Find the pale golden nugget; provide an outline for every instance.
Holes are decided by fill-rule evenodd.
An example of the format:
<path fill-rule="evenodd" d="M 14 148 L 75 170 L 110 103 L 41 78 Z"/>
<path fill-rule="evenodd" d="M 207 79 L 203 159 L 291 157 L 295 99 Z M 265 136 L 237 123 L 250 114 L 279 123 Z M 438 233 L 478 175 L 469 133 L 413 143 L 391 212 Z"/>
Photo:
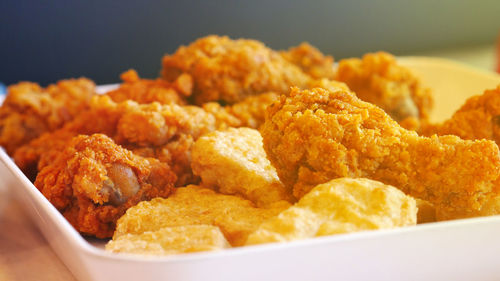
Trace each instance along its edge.
<path fill-rule="evenodd" d="M 205 135 L 198 139 L 192 148 L 192 166 L 194 174 L 201 177 L 203 186 L 212 188 L 224 194 L 237 194 L 253 202 L 260 207 L 264 207 L 281 200 L 292 201 L 291 190 L 286 190 L 284 186 L 279 179 L 275 169 L 266 157 L 260 133 L 256 130 L 248 128 L 231 129 L 224 131 L 216 131 Z"/>
<path fill-rule="evenodd" d="M 154 231 L 150 231 L 139 234 L 127 234 L 119 237 L 115 240 L 112 240 L 106 244 L 106 250 L 114 252 L 118 252 L 147 255 L 168 255 L 194 252 L 218 250 L 231 247 L 218 227 L 210 225 L 187 225 L 185 226 L 179 226 L 167 227 Z"/>
<path fill-rule="evenodd" d="M 272 242 L 283 242 L 320 236 L 353 232 L 367 230 L 383 229 L 406 226 L 415 225 L 417 218 L 417 209 L 415 200 L 396 188 L 373 180 L 365 179 L 340 178 L 318 185 L 291 207 L 265 222 L 253 233 L 249 235 L 246 244 L 256 244 Z"/>
<path fill-rule="evenodd" d="M 248 234 L 252 232 L 265 220 L 277 214 L 291 205 L 283 203 L 269 209 L 256 208 L 252 202 L 236 196 L 226 195 L 216 193 L 212 190 L 192 185 L 184 188 L 179 188 L 168 199 L 156 198 L 150 201 L 140 203 L 136 206 L 131 208 L 118 220 L 116 230 L 113 239 L 115 240 L 126 234 L 139 234 L 149 231 L 156 231 L 165 227 L 192 225 L 200 224 L 218 226 L 226 238 L 232 246 L 241 246 L 246 241 Z"/>

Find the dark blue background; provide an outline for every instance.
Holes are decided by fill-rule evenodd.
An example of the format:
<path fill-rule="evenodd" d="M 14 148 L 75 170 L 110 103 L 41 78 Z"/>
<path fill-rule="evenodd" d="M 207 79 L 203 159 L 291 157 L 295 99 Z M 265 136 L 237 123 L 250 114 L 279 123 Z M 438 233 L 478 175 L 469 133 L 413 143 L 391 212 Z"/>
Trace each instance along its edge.
<path fill-rule="evenodd" d="M 466 0 L 422 1 L 266 1 L 262 0 L 244 1 L 111 1 L 19 1 L 3 0 L 0 4 L 0 81 L 9 84 L 25 79 L 45 84 L 63 78 L 85 76 L 95 80 L 99 84 L 116 82 L 120 72 L 133 67 L 144 77 L 158 76 L 162 54 L 173 52 L 181 44 L 187 44 L 198 37 L 210 34 L 218 34 L 259 39 L 271 47 L 281 49 L 307 41 L 337 58 L 360 55 L 365 52 L 383 49 L 398 54 L 406 54 L 427 49 L 446 48 L 494 42 L 500 29 L 500 0 L 470 1 Z"/>

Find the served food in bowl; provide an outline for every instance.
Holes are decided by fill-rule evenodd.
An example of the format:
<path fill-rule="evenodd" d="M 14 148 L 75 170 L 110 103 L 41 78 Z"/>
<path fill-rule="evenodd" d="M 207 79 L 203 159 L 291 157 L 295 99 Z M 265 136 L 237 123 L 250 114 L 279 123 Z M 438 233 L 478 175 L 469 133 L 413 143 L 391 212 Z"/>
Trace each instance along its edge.
<path fill-rule="evenodd" d="M 500 88 L 486 91 L 483 96 L 472 98 L 447 121 L 441 124 L 431 123 L 429 119 L 433 104 L 431 91 L 408 69 L 400 65 L 392 55 L 381 52 L 341 61 L 334 68 L 333 59 L 306 43 L 285 51 L 274 51 L 259 41 L 207 35 L 163 58 L 161 78 L 144 79 L 131 69 L 121 75 L 123 82 L 118 87 L 101 95 L 97 94 L 93 82 L 84 78 L 63 81 L 44 89 L 35 84 L 23 82 L 9 87 L 6 100 L 0 109 L 0 143 L 40 191 L 81 234 L 105 239 L 112 238 L 106 247 L 108 251 L 158 255 L 222 249 L 262 243 L 281 242 L 327 235 L 408 226 L 431 221 L 497 214 L 500 182 L 500 156 L 497 143 Z"/>

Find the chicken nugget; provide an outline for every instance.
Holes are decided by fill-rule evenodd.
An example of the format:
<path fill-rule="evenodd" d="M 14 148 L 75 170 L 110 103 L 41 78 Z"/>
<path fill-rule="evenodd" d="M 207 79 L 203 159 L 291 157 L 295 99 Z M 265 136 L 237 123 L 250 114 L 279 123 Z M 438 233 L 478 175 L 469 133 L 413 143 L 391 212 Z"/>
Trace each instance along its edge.
<path fill-rule="evenodd" d="M 260 207 L 265 207 L 280 200 L 293 201 L 291 190 L 287 190 L 278 178 L 276 171 L 267 158 L 264 150 L 260 133 L 256 130 L 248 128 L 231 128 L 224 131 L 216 131 L 205 135 L 198 139 L 192 149 L 192 164 L 193 172 L 201 177 L 203 186 L 212 188 L 224 194 L 237 194 L 253 202 Z"/>
<path fill-rule="evenodd" d="M 155 231 L 150 231 L 139 234 L 128 234 L 120 236 L 114 240 L 109 241 L 106 245 L 106 250 L 111 252 L 136 254 L 145 255 L 167 255 L 205 251 L 212 251 L 231 247 L 218 227 L 210 225 L 199 225 L 192 225 L 165 227 Z"/>
<path fill-rule="evenodd" d="M 141 202 L 136 206 L 131 208 L 118 220 L 113 239 L 116 240 L 120 237 L 127 234 L 139 234 L 149 231 L 156 231 L 165 227 L 192 225 L 209 225 L 218 226 L 226 238 L 232 246 L 241 246 L 246 241 L 248 234 L 252 232 L 265 220 L 277 214 L 291 204 L 283 203 L 275 204 L 272 208 L 266 209 L 256 208 L 252 202 L 236 196 L 219 194 L 209 189 L 191 185 L 186 187 L 176 189 L 174 194 L 167 198 L 156 198 L 150 201 Z"/>
<path fill-rule="evenodd" d="M 398 227 L 415 225 L 417 220 L 417 209 L 415 200 L 396 188 L 373 180 L 363 179 L 339 178 L 315 187 L 295 204 L 278 215 L 269 219 L 261 224 L 259 228 L 248 236 L 247 245 L 274 242 L 283 242 L 320 236 L 353 232 L 367 230 L 385 229 Z"/>

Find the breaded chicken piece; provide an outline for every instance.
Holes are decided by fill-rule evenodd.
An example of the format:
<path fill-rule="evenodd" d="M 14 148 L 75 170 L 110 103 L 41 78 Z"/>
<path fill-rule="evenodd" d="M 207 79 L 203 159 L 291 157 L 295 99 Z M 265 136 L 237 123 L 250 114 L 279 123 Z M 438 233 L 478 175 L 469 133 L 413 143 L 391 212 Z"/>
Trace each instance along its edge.
<path fill-rule="evenodd" d="M 284 242 L 321 236 L 354 232 L 366 230 L 387 229 L 391 228 L 415 225 L 417 220 L 417 209 L 415 200 L 396 188 L 373 180 L 364 179 L 338 178 L 315 187 L 295 204 L 278 215 L 269 219 L 260 225 L 258 229 L 248 236 L 247 245 L 274 242 Z"/>
<path fill-rule="evenodd" d="M 249 96 L 269 92 L 284 93 L 288 92 L 290 86 L 305 87 L 311 77 L 298 66 L 285 59 L 280 53 L 272 50 L 259 41 L 242 39 L 232 40 L 228 37 L 209 36 L 199 39 L 187 46 L 181 46 L 174 54 L 164 56 L 162 75 L 167 81 L 173 81 L 183 73 L 189 73 L 193 78 L 194 82 L 193 95 L 195 103 L 199 105 L 212 101 L 223 101 L 230 104 L 236 103 Z"/>
<path fill-rule="evenodd" d="M 33 179 L 40 170 L 54 159 L 65 147 L 72 138 L 80 134 L 89 135 L 96 133 L 101 133 L 113 138 L 117 133 L 117 124 L 122 115 L 137 104 L 129 102 L 125 102 L 118 104 L 114 102 L 107 96 L 94 96 L 90 102 L 90 109 L 81 113 L 61 128 L 52 132 L 48 132 L 33 140 L 29 143 L 19 148 L 14 154 L 14 160 L 18 167 L 29 177 Z"/>
<path fill-rule="evenodd" d="M 354 58 L 339 60 L 336 79 L 347 84 L 352 91 L 354 91 L 361 100 L 375 104 L 381 108 L 395 120 L 400 122 L 408 118 L 415 120 L 422 119 L 427 119 L 432 108 L 433 102 L 430 89 L 423 87 L 418 78 L 408 69 L 402 66 L 398 65 L 396 59 L 390 54 L 383 52 L 365 54 L 362 59 Z"/>
<path fill-rule="evenodd" d="M 164 104 L 174 103 L 179 104 L 186 104 L 186 98 L 190 96 L 192 92 L 193 84 L 192 78 L 187 74 L 182 74 L 178 76 L 176 80 L 170 83 L 162 79 L 151 80 L 147 79 L 141 79 L 135 70 L 128 70 L 120 75 L 123 82 L 119 87 L 119 88 L 106 93 L 109 96 L 116 102 L 122 102 L 128 100 L 132 100 L 138 103 L 143 104 L 157 102 Z"/>
<path fill-rule="evenodd" d="M 469 98 L 461 108 L 455 112 L 450 119 L 440 124 L 424 128 L 423 134 L 428 135 L 436 134 L 441 135 L 456 135 L 464 139 L 472 140 L 479 139 L 488 139 L 500 144 L 500 84 L 496 89 L 486 90 L 483 94 Z"/>
<path fill-rule="evenodd" d="M 206 103 L 202 105 L 203 109 L 213 114 L 218 121 L 218 123 L 225 123 L 229 127 L 242 127 L 257 128 L 264 123 L 265 117 L 265 112 L 268 106 L 277 101 L 280 95 L 273 92 L 270 92 L 248 97 L 239 102 L 232 105 L 222 106 L 219 103 L 213 102 Z"/>
<path fill-rule="evenodd" d="M 236 196 L 219 194 L 209 189 L 191 185 L 186 187 L 176 189 L 175 193 L 166 199 L 158 198 L 140 203 L 136 206 L 131 208 L 118 220 L 113 239 L 116 240 L 126 234 L 140 234 L 149 231 L 156 231 L 165 227 L 193 225 L 211 225 L 219 227 L 226 238 L 232 246 L 241 246 L 246 241 L 248 234 L 252 232 L 265 220 L 277 214 L 290 205 L 283 201 L 268 209 L 257 208 L 252 202 Z"/>
<path fill-rule="evenodd" d="M 109 241 L 106 245 L 106 250 L 111 252 L 136 254 L 145 255 L 169 255 L 194 252 L 219 250 L 231 247 L 218 227 L 210 225 L 186 225 L 182 226 L 165 227 L 155 231 L 150 231 L 139 234 L 129 234 L 123 235 L 114 240 Z"/>
<path fill-rule="evenodd" d="M 23 82 L 9 86 L 7 95 L 0 109 L 0 143 L 6 150 L 11 156 L 17 148 L 25 144 L 39 136 L 45 132 L 49 132 L 59 128 L 72 119 L 79 113 L 87 109 L 91 98 L 95 93 L 95 84 L 91 81 L 84 78 L 74 79 L 62 80 L 45 88 L 40 87 L 37 83 Z"/>
<path fill-rule="evenodd" d="M 200 176 L 202 185 L 216 190 L 224 194 L 236 194 L 253 202 L 259 207 L 267 207 L 276 202 L 283 200 L 292 202 L 291 190 L 287 190 L 279 179 L 275 169 L 268 160 L 262 144 L 262 138 L 258 130 L 247 128 L 231 128 L 224 131 L 216 131 L 200 137 L 195 143 L 192 149 L 192 164 L 193 173 Z"/>
<path fill-rule="evenodd" d="M 64 216 L 77 230 L 84 234 L 102 238 L 111 237 L 114 231 L 116 222 L 125 212 L 129 208 L 144 200 L 148 200 L 155 197 L 167 197 L 172 192 L 176 176 L 167 165 L 152 158 L 147 159 L 137 156 L 113 142 L 110 138 L 100 134 L 89 136 L 81 135 L 72 139 L 64 150 L 50 163 L 42 169 L 38 175 L 34 184 L 42 193 Z"/>
<path fill-rule="evenodd" d="M 498 147 L 494 142 L 486 140 L 470 141 L 461 139 L 455 136 L 447 136 L 426 138 L 418 136 L 416 132 L 406 130 L 401 127 L 381 109 L 356 97 L 354 93 L 340 89 L 336 91 L 329 91 L 319 88 L 301 91 L 293 87 L 289 98 L 282 96 L 280 101 L 269 107 L 264 124 L 261 128 L 265 150 L 271 162 L 275 167 L 281 180 L 287 187 L 292 188 L 296 197 L 300 198 L 316 185 L 340 177 L 365 177 L 395 186 L 410 195 L 430 202 L 435 205 L 440 219 L 448 219 L 465 216 L 480 209 L 483 203 L 498 192 L 494 182 L 498 178 L 500 171 L 500 156 Z"/>
<path fill-rule="evenodd" d="M 198 179 L 193 176 L 190 165 L 190 149 L 195 140 L 204 134 L 216 130 L 230 127 L 253 126 L 257 127 L 263 122 L 265 109 L 277 96 L 272 93 L 249 97 L 241 102 L 230 106 L 222 107 L 217 104 L 207 104 L 203 107 L 173 104 L 166 104 L 162 105 L 158 103 L 142 104 L 129 100 L 118 103 L 113 101 L 109 96 L 96 96 L 92 98 L 90 109 L 83 113 L 60 129 L 43 135 L 20 148 L 14 155 L 15 162 L 31 179 L 60 151 L 71 138 L 79 134 L 87 134 L 101 133 L 110 137 L 117 143 L 142 156 L 158 158 L 171 166 L 178 176 L 178 186 L 183 186 L 190 183 L 196 183 Z"/>
<path fill-rule="evenodd" d="M 330 79 L 334 79 L 335 75 L 333 66 L 334 64 L 334 60 L 332 56 L 325 55 L 316 48 L 306 42 L 304 42 L 299 45 L 295 47 L 293 47 L 286 51 L 281 51 L 280 54 L 287 60 L 293 64 L 298 66 L 306 73 L 315 79 L 320 79 L 325 78 Z"/>
<path fill-rule="evenodd" d="M 415 199 L 416 201 L 417 206 L 418 210 L 417 217 L 417 222 L 418 224 L 425 223 L 436 222 L 436 210 L 433 204 L 425 200 L 419 199 Z"/>

